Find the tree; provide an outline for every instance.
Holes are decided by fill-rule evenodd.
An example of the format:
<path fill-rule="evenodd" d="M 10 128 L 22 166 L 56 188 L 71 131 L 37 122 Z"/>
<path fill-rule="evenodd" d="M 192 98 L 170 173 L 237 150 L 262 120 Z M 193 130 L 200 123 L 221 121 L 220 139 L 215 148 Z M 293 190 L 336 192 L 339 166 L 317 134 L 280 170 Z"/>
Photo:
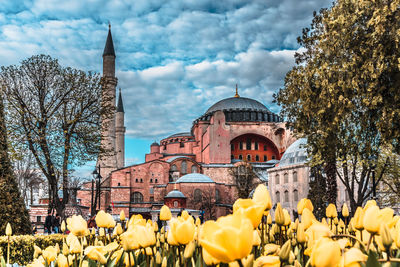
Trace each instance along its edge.
<path fill-rule="evenodd" d="M 233 179 L 233 183 L 237 190 L 239 198 L 249 198 L 250 193 L 253 191 L 260 182 L 257 174 L 254 170 L 251 164 L 245 161 L 242 161 L 235 164 L 229 171 L 230 174 Z"/>
<path fill-rule="evenodd" d="M 70 171 L 73 166 L 81 165 L 97 156 L 100 150 L 101 133 L 100 128 L 100 122 L 102 114 L 110 114 L 111 107 L 101 105 L 102 97 L 101 77 L 97 74 L 60 66 L 57 60 L 45 55 L 38 55 L 22 61 L 20 66 L 13 66 L 3 67 L 0 76 L 0 83 L 7 101 L 7 117 L 10 130 L 14 135 L 10 137 L 21 136 L 23 141 L 28 146 L 36 161 L 37 165 L 47 179 L 49 191 L 50 209 L 55 208 L 61 215 L 69 198 L 68 190 Z M 63 192 L 63 199 L 58 195 L 60 184 Z"/>
<path fill-rule="evenodd" d="M 325 212 L 327 205 L 326 206 L 327 200 L 327 190 L 326 179 L 322 172 L 321 167 L 315 166 L 311 168 L 310 173 L 309 186 L 309 190 L 307 198 L 310 199 L 314 207 L 314 214 L 319 221 L 325 216 Z"/>
<path fill-rule="evenodd" d="M 0 93 L 0 235 L 4 235 L 7 223 L 10 223 L 15 234 L 27 234 L 31 233 L 31 225 L 28 213 L 24 204 L 24 202 L 20 195 L 18 187 L 13 174 L 11 163 L 8 156 L 8 152 L 7 135 L 3 110 L 3 101 Z"/>
<path fill-rule="evenodd" d="M 382 145 L 389 143 L 398 151 L 400 147 L 400 95 L 398 91 L 400 84 L 400 76 L 398 60 L 400 56 L 398 27 L 399 23 L 400 1 L 337 0 L 330 9 L 322 9 L 319 14 L 315 14 L 310 28 L 304 29 L 302 36 L 298 38 L 299 43 L 304 47 L 304 51 L 295 55 L 297 65 L 286 75 L 285 85 L 276 96 L 276 100 L 282 107 L 282 113 L 301 136 L 307 137 L 313 166 L 323 164 L 327 178 L 327 185 L 329 195 L 334 189 L 333 169 L 346 187 L 349 195 L 352 210 L 361 205 L 372 196 L 372 189 L 381 181 L 385 168 L 381 168 L 373 185 L 372 180 L 373 167 L 380 161 Z M 334 196 L 328 196 L 328 200 L 332 201 Z"/>

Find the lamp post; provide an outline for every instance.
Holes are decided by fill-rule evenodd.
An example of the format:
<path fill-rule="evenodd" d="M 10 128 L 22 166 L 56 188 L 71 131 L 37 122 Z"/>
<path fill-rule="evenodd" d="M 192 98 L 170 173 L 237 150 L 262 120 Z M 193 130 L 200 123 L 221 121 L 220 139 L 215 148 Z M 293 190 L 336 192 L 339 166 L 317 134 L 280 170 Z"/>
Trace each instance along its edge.
<path fill-rule="evenodd" d="M 101 203 L 100 202 L 101 184 L 101 180 L 102 176 L 100 174 L 100 164 L 97 168 L 96 166 L 95 169 L 92 174 L 93 175 L 92 184 L 92 217 L 94 214 L 94 209 L 95 211 L 97 204 L 98 206 L 98 210 L 100 210 Z M 94 185 L 95 181 L 96 183 L 96 195 L 94 198 L 94 202 L 93 204 Z"/>
<path fill-rule="evenodd" d="M 371 165 L 372 181 L 372 198 L 373 200 L 377 200 L 376 191 L 375 171 L 376 165 L 376 155 L 375 157 L 374 155 L 369 157 L 370 167 Z"/>

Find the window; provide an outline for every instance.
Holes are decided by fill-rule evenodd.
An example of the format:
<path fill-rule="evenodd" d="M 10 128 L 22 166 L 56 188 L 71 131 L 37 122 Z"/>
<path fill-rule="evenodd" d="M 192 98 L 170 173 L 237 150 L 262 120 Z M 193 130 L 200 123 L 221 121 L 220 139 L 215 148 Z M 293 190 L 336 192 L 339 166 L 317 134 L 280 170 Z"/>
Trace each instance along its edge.
<path fill-rule="evenodd" d="M 176 165 L 172 165 L 171 167 L 171 171 L 177 171 L 177 166 Z"/>
<path fill-rule="evenodd" d="M 259 149 L 258 142 L 256 140 L 255 144 L 255 148 L 253 149 L 258 150 Z"/>
<path fill-rule="evenodd" d="M 284 193 L 284 200 L 285 202 L 289 202 L 289 192 L 286 190 Z"/>
<path fill-rule="evenodd" d="M 266 162 L 268 160 L 267 155 L 264 155 L 263 159 L 265 159 L 262 161 Z"/>
<path fill-rule="evenodd" d="M 158 183 L 158 179 L 156 177 L 155 182 L 156 183 Z"/>
<path fill-rule="evenodd" d="M 149 193 L 152 194 L 154 193 L 154 188 L 152 187 L 150 187 Z"/>
<path fill-rule="evenodd" d="M 150 179 L 150 183 L 153 183 L 153 179 Z"/>
<path fill-rule="evenodd" d="M 276 159 L 275 155 L 272 155 L 272 159 Z"/>
<path fill-rule="evenodd" d="M 121 186 L 120 182 L 119 184 L 118 182 L 118 186 Z"/>
<path fill-rule="evenodd" d="M 202 200 L 202 193 L 200 189 L 195 189 L 194 192 L 194 201 L 197 202 L 201 202 Z"/>
<path fill-rule="evenodd" d="M 216 203 L 220 203 L 221 201 L 220 191 L 217 189 L 215 191 L 215 199 Z"/>
<path fill-rule="evenodd" d="M 154 197 L 152 196 L 150 196 L 150 202 L 154 202 Z"/>
<path fill-rule="evenodd" d="M 288 179 L 288 173 L 285 173 L 284 176 L 284 183 L 288 183 L 289 182 Z"/>
<path fill-rule="evenodd" d="M 136 177 L 135 182 L 138 182 L 138 179 Z"/>
<path fill-rule="evenodd" d="M 141 177 L 140 182 L 143 183 L 143 179 Z"/>
<path fill-rule="evenodd" d="M 251 139 L 247 139 L 246 142 L 246 150 L 251 150 Z"/>
<path fill-rule="evenodd" d="M 41 216 L 37 216 L 37 222 L 41 222 Z"/>
<path fill-rule="evenodd" d="M 181 166 L 181 172 L 182 174 L 186 174 L 187 172 L 187 162 L 186 161 L 182 161 Z"/>
<path fill-rule="evenodd" d="M 198 171 L 197 170 L 197 166 L 196 165 L 192 165 L 191 169 L 191 173 L 197 173 Z"/>
<path fill-rule="evenodd" d="M 297 182 L 297 172 L 293 172 L 293 182 Z"/>
<path fill-rule="evenodd" d="M 259 157 L 260 156 L 256 155 L 255 160 L 258 161 L 259 161 Z"/>
<path fill-rule="evenodd" d="M 238 158 L 240 160 L 242 160 L 242 155 L 239 155 Z"/>
<path fill-rule="evenodd" d="M 247 155 L 247 161 L 251 161 L 251 155 Z"/>
<path fill-rule="evenodd" d="M 178 206 L 178 201 L 174 201 L 173 204 L 173 205 L 176 209 Z"/>
<path fill-rule="evenodd" d="M 276 191 L 275 197 L 276 195 L 276 200 L 274 201 L 279 202 L 280 202 L 280 192 L 278 191 Z"/>
<path fill-rule="evenodd" d="M 133 192 L 131 198 L 131 202 L 136 203 L 142 203 L 143 201 L 143 195 L 139 192 Z"/>
<path fill-rule="evenodd" d="M 277 174 L 275 178 L 275 183 L 277 186 L 280 182 L 280 180 L 279 182 L 280 178 L 278 174 Z"/>
<path fill-rule="evenodd" d="M 240 142 L 239 145 L 240 150 L 243 150 L 243 142 Z"/>
<path fill-rule="evenodd" d="M 235 150 L 235 146 L 232 142 L 231 147 L 231 151 L 234 151 Z"/>
<path fill-rule="evenodd" d="M 267 151 L 267 145 L 264 145 L 264 151 Z"/>
<path fill-rule="evenodd" d="M 184 148 L 184 143 L 182 141 L 180 144 L 181 149 L 183 146 Z"/>
<path fill-rule="evenodd" d="M 298 200 L 298 191 L 295 189 L 293 192 L 293 198 L 296 203 Z"/>

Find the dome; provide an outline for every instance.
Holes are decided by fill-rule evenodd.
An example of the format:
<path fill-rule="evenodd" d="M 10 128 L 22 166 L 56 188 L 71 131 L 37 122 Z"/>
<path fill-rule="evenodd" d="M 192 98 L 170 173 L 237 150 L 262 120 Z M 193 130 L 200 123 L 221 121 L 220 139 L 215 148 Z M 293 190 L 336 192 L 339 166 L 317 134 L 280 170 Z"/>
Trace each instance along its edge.
<path fill-rule="evenodd" d="M 156 142 L 154 142 L 150 145 L 153 146 L 158 146 L 160 145 Z"/>
<path fill-rule="evenodd" d="M 279 167 L 281 167 L 298 164 L 302 164 L 307 162 L 307 152 L 305 146 L 307 143 L 307 139 L 305 138 L 301 138 L 297 140 L 294 143 L 289 146 L 283 155 L 279 163 Z"/>
<path fill-rule="evenodd" d="M 205 175 L 198 173 L 189 173 L 191 174 L 187 174 L 179 178 L 176 182 L 177 183 L 215 183 L 211 178 Z"/>
<path fill-rule="evenodd" d="M 164 197 L 167 198 L 186 198 L 184 194 L 178 190 L 176 189 L 175 189 L 171 191 Z"/>
<path fill-rule="evenodd" d="M 184 132 L 182 133 L 177 133 L 169 136 L 165 139 L 169 138 L 176 137 L 184 137 L 188 136 L 190 137 L 193 135 L 189 132 Z"/>
<path fill-rule="evenodd" d="M 242 97 L 230 97 L 232 98 L 228 98 L 221 100 L 210 107 L 206 112 L 206 114 L 208 113 L 212 113 L 219 110 L 230 110 L 249 109 L 255 111 L 265 111 L 269 112 L 268 108 L 263 104 L 253 99 Z"/>

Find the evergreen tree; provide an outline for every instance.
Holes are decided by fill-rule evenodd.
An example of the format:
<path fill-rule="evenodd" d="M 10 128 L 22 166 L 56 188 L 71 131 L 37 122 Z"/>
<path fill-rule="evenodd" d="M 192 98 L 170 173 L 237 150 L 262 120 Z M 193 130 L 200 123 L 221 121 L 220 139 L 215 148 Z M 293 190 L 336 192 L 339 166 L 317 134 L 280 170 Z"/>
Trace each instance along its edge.
<path fill-rule="evenodd" d="M 28 213 L 23 200 L 20 195 L 20 194 L 12 169 L 8 154 L 6 127 L 5 128 L 3 105 L 3 100 L 0 94 L 0 235 L 4 235 L 7 223 L 9 222 L 13 230 L 13 234 L 27 234 L 31 233 L 31 225 Z"/>

